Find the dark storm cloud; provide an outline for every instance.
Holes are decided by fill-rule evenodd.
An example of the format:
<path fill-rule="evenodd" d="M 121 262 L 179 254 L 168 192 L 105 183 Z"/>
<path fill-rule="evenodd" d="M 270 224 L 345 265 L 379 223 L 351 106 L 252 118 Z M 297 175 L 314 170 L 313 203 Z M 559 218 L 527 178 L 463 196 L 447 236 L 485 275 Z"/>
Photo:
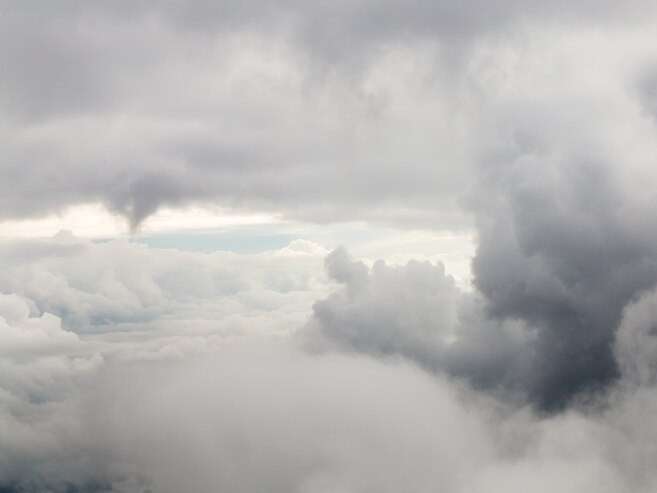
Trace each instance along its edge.
<path fill-rule="evenodd" d="M 602 387 L 618 376 L 618 366 L 611 349 L 623 310 L 635 297 L 657 283 L 657 235 L 652 226 L 657 220 L 657 210 L 640 206 L 632 190 L 623 190 L 620 175 L 627 170 L 610 165 L 572 160 L 556 162 L 528 151 L 530 159 L 525 154 L 499 163 L 486 162 L 484 166 L 495 166 L 494 174 L 485 172 L 475 202 L 480 245 L 473 261 L 474 285 L 484 298 L 458 297 L 453 286 L 433 301 L 437 284 L 426 285 L 420 277 L 404 274 L 402 269 L 376 265 L 370 274 L 363 266 L 338 269 L 333 265 L 341 255 L 335 252 L 328 265 L 330 275 L 347 286 L 343 294 L 337 293 L 314 306 L 314 320 L 323 334 L 360 351 L 405 355 L 429 367 L 433 367 L 480 382 L 482 375 L 487 375 L 487 386 L 523 387 L 533 401 L 543 408 L 560 407 L 580 391 Z M 517 345 L 495 327 L 516 322 L 522 344 Z M 405 269 L 421 269 L 427 276 L 436 266 L 409 264 Z M 459 302 L 460 322 L 452 321 Z M 448 344 L 450 333 L 457 341 Z M 389 276 L 378 274 L 389 270 Z"/>
<path fill-rule="evenodd" d="M 532 380 L 532 392 L 544 403 L 560 402 L 586 386 L 604 384 L 618 374 L 611 350 L 611 344 L 624 306 L 638 293 L 657 283 L 657 236 L 651 226 L 657 218 L 656 210 L 632 209 L 632 196 L 624 195 L 618 188 L 615 168 L 607 165 L 573 161 L 554 165 L 540 159 L 523 163 L 518 160 L 499 172 L 506 175 L 496 186 L 486 183 L 490 193 L 478 213 L 480 243 L 473 265 L 476 286 L 486 297 L 491 315 L 522 319 L 539 330 Z"/>
<path fill-rule="evenodd" d="M 552 410 L 561 408 L 580 392 L 602 389 L 619 377 L 619 365 L 612 348 L 623 312 L 631 301 L 657 283 L 657 234 L 652 226 L 657 222 L 657 208 L 645 204 L 633 183 L 628 187 L 623 177 L 632 172 L 623 166 L 595 161 L 590 155 L 578 156 L 573 149 L 568 159 L 525 142 L 515 156 L 505 152 L 502 159 L 495 155 L 481 161 L 480 180 L 471 204 L 477 218 L 478 246 L 473 262 L 475 294 L 461 294 L 439 265 L 411 263 L 403 267 L 389 267 L 379 262 L 370 270 L 362 264 L 352 262 L 342 249 L 334 252 L 327 259 L 328 274 L 345 286 L 317 304 L 308 329 L 343 348 L 374 354 L 405 356 L 430 369 L 465 378 L 479 387 L 520 391 L 540 408 Z M 627 330 L 650 331 L 649 322 L 636 322 L 638 329 L 621 329 L 623 344 L 635 344 L 632 355 L 640 351 L 638 342 L 631 343 Z M 649 331 L 640 344 L 652 355 Z M 653 364 L 644 356 L 635 365 L 651 368 Z M 630 312 L 635 313 L 649 304 L 645 302 Z M 625 357 L 620 367 L 632 367 Z M 647 368 L 633 373 L 651 373 Z"/>

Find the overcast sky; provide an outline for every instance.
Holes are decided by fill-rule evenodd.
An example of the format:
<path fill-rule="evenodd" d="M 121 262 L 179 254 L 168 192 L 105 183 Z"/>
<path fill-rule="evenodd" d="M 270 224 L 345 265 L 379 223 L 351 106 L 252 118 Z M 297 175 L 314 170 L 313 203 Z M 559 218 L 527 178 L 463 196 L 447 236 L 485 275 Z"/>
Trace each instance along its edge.
<path fill-rule="evenodd" d="M 657 3 L 646 1 L 390 0 L 282 1 L 183 0 L 152 1 L 0 0 L 0 491 L 9 493 L 350 492 L 653 492 L 657 429 L 657 86 Z"/>

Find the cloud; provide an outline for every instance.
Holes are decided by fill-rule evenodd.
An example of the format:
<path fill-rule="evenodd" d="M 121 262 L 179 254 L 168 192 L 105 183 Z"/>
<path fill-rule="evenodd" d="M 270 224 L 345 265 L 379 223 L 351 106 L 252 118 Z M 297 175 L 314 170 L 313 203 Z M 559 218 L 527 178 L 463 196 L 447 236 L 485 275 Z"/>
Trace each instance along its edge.
<path fill-rule="evenodd" d="M 376 262 L 370 270 L 362 262 L 352 262 L 345 249 L 336 249 L 325 260 L 330 277 L 343 284 L 346 288 L 332 293 L 327 299 L 318 301 L 313 306 L 314 317 L 310 322 L 309 332 L 315 331 L 340 345 L 359 351 L 383 355 L 402 354 L 419 361 L 429 364 L 453 333 L 456 316 L 455 309 L 458 292 L 451 277 L 446 275 L 441 263 L 437 265 L 412 261 L 402 267 L 387 267 L 383 261 Z"/>
<path fill-rule="evenodd" d="M 435 216 L 424 204 L 437 201 L 445 206 L 444 219 L 460 225 L 463 221 L 450 193 L 450 184 L 463 174 L 434 167 L 435 157 L 455 153 L 435 146 L 446 139 L 426 134 L 429 127 L 449 128 L 440 100 L 433 109 L 427 107 L 427 97 L 435 91 L 416 77 L 427 71 L 420 64 L 431 56 L 405 49 L 381 53 L 372 71 L 367 63 L 361 76 L 318 74 L 306 57 L 304 43 L 289 38 L 290 24 L 300 23 L 299 31 L 316 32 L 320 23 L 314 12 L 301 5 L 264 6 L 245 10 L 229 2 L 210 6 L 205 2 L 164 4 L 158 9 L 133 4 L 127 17 L 123 7 L 109 8 L 69 2 L 59 7 L 60 16 L 44 3 L 27 10 L 17 5 L 8 10 L 1 56 L 10 75 L 0 93 L 9 111 L 0 123 L 7 138 L 0 160 L 2 174 L 15 185 L 2 200 L 3 217 L 38 216 L 76 203 L 98 201 L 129 218 L 133 228 L 160 206 L 212 202 L 235 208 L 285 211 L 288 215 L 322 221 L 349 218 L 352 211 L 362 218 L 385 220 L 402 202 L 407 210 Z M 445 197 L 434 197 L 435 184 L 415 199 L 407 192 L 425 184 L 429 178 L 445 192 Z M 410 154 L 403 135 L 415 132 L 417 142 Z M 400 166 L 401 161 L 415 163 L 411 175 Z M 409 83 L 418 87 L 416 96 L 404 92 Z M 353 179 L 345 183 L 344 172 L 353 173 Z M 400 182 L 410 185 L 399 191 Z M 379 193 L 369 192 L 375 184 Z"/>
<path fill-rule="evenodd" d="M 47 461 L 52 472 L 57 475 L 57 462 L 70 451 L 75 455 L 68 456 L 71 464 L 82 457 L 72 449 L 62 452 L 67 446 L 67 437 L 78 433 L 77 423 L 71 421 L 63 410 L 64 404 L 77 395 L 77 387 L 83 379 L 103 365 L 103 356 L 90 351 L 77 335 L 62 329 L 59 318 L 47 313 L 37 317 L 29 316 L 29 305 L 17 296 L 0 294 L 0 401 L 0 484 L 11 483 L 15 477 L 32 474 L 34 462 Z M 26 484 L 27 491 L 35 491 Z"/>
<path fill-rule="evenodd" d="M 179 362 L 107 363 L 99 368 L 58 406 L 31 419 L 51 443 L 47 448 L 19 446 L 2 447 L 7 458 L 20 454 L 27 467 L 7 470 L 2 478 L 12 491 L 73 491 L 172 492 L 191 486 L 197 491 L 288 491 L 311 492 L 340 491 L 430 491 L 438 483 L 449 493 L 479 492 L 484 485 L 490 491 L 522 490 L 580 492 L 649 491 L 654 480 L 654 429 L 644 426 L 657 404 L 654 386 L 610 399 L 606 408 L 571 411 L 547 418 L 476 395 L 449 379 L 432 376 L 408 364 L 347 355 L 310 355 L 284 345 L 255 347 L 235 347 Z"/>
<path fill-rule="evenodd" d="M 4 7 L 0 59 L 7 75 L 0 85 L 3 140 L 0 171 L 10 186 L 0 200 L 3 218 L 36 217 L 79 203 L 100 202 L 128 218 L 133 229 L 160 207 L 210 203 L 241 210 L 275 211 L 291 217 L 320 222 L 358 219 L 402 225 L 463 229 L 472 223 L 458 205 L 473 179 L 471 168 L 486 136 L 497 135 L 495 120 L 511 102 L 533 98 L 509 86 L 503 95 L 496 91 L 498 82 L 532 79 L 530 88 L 544 87 L 545 75 L 570 71 L 549 111 L 560 115 L 577 96 L 601 89 L 607 102 L 619 96 L 646 101 L 630 89 L 634 75 L 654 56 L 647 47 L 655 43 L 643 26 L 654 10 L 650 2 L 636 1 L 619 8 L 612 2 L 519 2 L 510 1 L 480 2 L 343 2 L 329 6 L 311 2 L 250 2 L 248 8 L 231 1 L 211 2 L 188 2 L 91 4 L 68 0 L 54 8 L 43 1 L 28 6 L 11 3 Z M 608 72 L 587 75 L 576 68 L 593 63 L 588 44 L 607 54 Z M 624 23 L 621 34 L 611 34 L 621 18 Z M 614 111 L 603 121 L 618 121 L 619 113 Z M 597 29 L 609 26 L 609 35 L 599 36 Z M 601 121 L 583 117 L 585 127 Z M 486 132 L 475 131 L 484 122 L 488 122 Z"/>
<path fill-rule="evenodd" d="M 654 369 L 652 293 L 631 304 L 633 298 L 657 283 L 656 245 L 649 229 L 637 228 L 619 212 L 602 184 L 589 191 L 597 200 L 578 192 L 585 189 L 568 177 L 573 196 L 567 188 L 521 196 L 533 202 L 508 205 L 517 197 L 507 191 L 502 200 L 505 209 L 490 209 L 493 229 L 484 230 L 474 265 L 476 292 L 460 292 L 441 264 L 411 262 L 402 266 L 388 266 L 381 260 L 368 269 L 362 262 L 353 261 L 344 249 L 334 250 L 326 259 L 328 274 L 342 285 L 313 305 L 313 312 L 300 337 L 311 350 L 341 350 L 385 357 L 404 357 L 429 370 L 465 379 L 475 387 L 526 399 L 543 410 L 558 410 L 585 392 L 602 390 L 622 374 L 648 385 Z"/>
<path fill-rule="evenodd" d="M 462 293 L 441 265 L 416 261 L 394 266 L 380 261 L 368 267 L 338 248 L 325 259 L 328 273 L 337 284 L 326 298 L 315 303 L 314 314 L 297 340 L 268 330 L 288 309 L 301 326 L 310 306 L 302 300 L 324 296 L 329 287 L 308 274 L 324 255 L 318 246 L 298 241 L 281 250 L 254 255 L 199 254 L 153 249 L 123 241 L 94 244 L 63 233 L 50 240 L 23 240 L 3 244 L 3 282 L 21 293 L 0 296 L 3 345 L 0 402 L 1 429 L 0 484 L 10 491 L 59 491 L 174 492 L 191 485 L 196 491 L 369 491 L 429 491 L 440 483 L 448 493 L 537 489 L 541 491 L 649 491 L 655 479 L 653 471 L 655 430 L 646 425 L 657 404 L 652 358 L 653 291 L 626 307 L 615 344 L 621 379 L 589 402 L 574 402 L 561 413 L 537 414 L 530 402 L 514 398 L 513 391 L 530 388 L 543 328 L 522 319 L 492 317 L 486 306 L 491 301 L 476 292 Z M 56 300 L 58 291 L 67 295 L 52 305 L 79 334 L 63 329 L 57 317 L 42 312 L 49 297 L 39 298 L 34 271 L 59 279 L 59 289 L 43 289 Z M 201 274 L 224 280 L 232 268 L 240 282 L 238 293 L 216 291 Z M 97 304 L 127 318 L 99 322 L 85 306 Z M 233 311 L 243 318 L 238 330 L 227 337 L 225 326 Z M 143 303 L 128 310 L 119 301 L 131 298 Z M 297 289 L 306 296 L 284 298 Z M 258 286 L 271 286 L 268 296 Z"/>
<path fill-rule="evenodd" d="M 475 386 L 497 392 L 516 393 L 527 389 L 535 336 L 531 328 L 520 322 L 494 320 L 486 312 L 484 302 L 479 294 L 462 292 L 440 263 L 410 261 L 406 265 L 390 266 L 379 260 L 370 269 L 361 262 L 352 260 L 344 248 L 332 251 L 325 261 L 329 276 L 343 285 L 331 293 L 326 299 L 317 301 L 313 306 L 313 315 L 300 333 L 300 339 L 307 348 L 314 351 L 338 350 L 368 354 L 380 357 L 404 357 L 433 372 L 444 373 L 464 379 Z"/>
<path fill-rule="evenodd" d="M 527 52 L 539 49 L 545 57 L 535 63 L 523 55 L 511 56 L 504 71 L 491 70 L 491 81 L 485 89 L 492 106 L 474 133 L 482 143 L 476 152 L 476 172 L 468 204 L 476 219 L 478 245 L 473 264 L 474 286 L 482 294 L 488 315 L 499 320 L 519 320 L 537 334 L 527 378 L 530 395 L 544 407 L 560 407 L 576 393 L 602 387 L 620 376 L 612 349 L 615 333 L 626 305 L 657 282 L 656 238 L 650 225 L 655 221 L 654 195 L 655 175 L 649 156 L 654 156 L 654 125 L 631 88 L 652 55 L 640 47 L 643 36 L 639 29 L 628 37 L 625 44 L 603 56 L 595 42 L 602 34 L 588 31 L 578 41 L 565 33 L 561 49 L 551 49 L 541 40 Z M 574 59 L 587 60 L 585 71 L 572 66 Z M 563 55 L 565 46 L 579 53 L 573 58 Z M 546 69 L 559 60 L 564 70 Z"/>
<path fill-rule="evenodd" d="M 186 483 L 201 491 L 217 488 L 235 491 L 320 491 L 381 489 L 392 492 L 404 486 L 412 476 L 417 491 L 427 489 L 438 474 L 448 479 L 454 469 L 462 468 L 473 453 L 485 456 L 486 444 L 480 444 L 479 423 L 463 414 L 451 391 L 411 368 L 389 367 L 370 361 L 332 356 L 317 359 L 299 353 L 268 348 L 264 351 L 231 352 L 175 370 L 173 374 L 155 374 L 146 394 L 138 387 L 119 391 L 120 398 L 110 411 L 118 416 L 109 429 L 118 437 L 120 449 L 137 464 L 145 466 L 142 473 L 155 479 L 152 488 L 163 491 L 175 491 Z M 443 448 L 450 428 L 430 425 L 435 411 L 442 423 L 459 423 L 463 434 L 462 443 Z M 141 411 L 134 421 L 124 422 L 125 406 L 132 407 L 130 396 L 139 399 Z M 186 405 L 171 406 L 173 396 L 180 403 L 190 399 L 200 404 L 193 410 Z M 390 399 L 391 391 L 407 404 L 398 407 Z M 157 409 L 158 419 L 152 420 L 152 412 Z M 164 387 L 162 377 L 170 380 Z M 176 431 L 165 433 L 173 425 Z"/>
<path fill-rule="evenodd" d="M 61 232 L 52 239 L 40 240 L 6 240 L 0 244 L 1 257 L 0 291 L 16 293 L 29 302 L 33 313 L 50 312 L 61 318 L 66 329 L 89 334 L 121 330 L 147 330 L 149 324 L 168 324 L 171 331 L 182 330 L 190 337 L 196 327 L 202 332 L 209 330 L 209 325 L 222 320 L 228 334 L 248 328 L 250 318 L 262 318 L 261 334 L 289 332 L 304 320 L 317 293 L 325 291 L 326 280 L 321 267 L 325 251 L 318 245 L 302 240 L 295 240 L 283 249 L 250 255 L 225 252 L 203 253 L 149 248 L 143 244 L 120 240 L 98 243 L 76 238 L 69 233 Z"/>
<path fill-rule="evenodd" d="M 56 353 L 62 349 L 70 351 L 79 339 L 72 333 L 61 330 L 61 322 L 59 318 L 46 313 L 38 318 L 29 318 L 29 306 L 15 294 L 10 295 L 0 295 L 0 309 L 3 317 L 1 321 L 3 336 L 3 344 L 0 354 L 6 356 L 10 354 L 14 356 L 21 355 L 28 357 L 35 353 L 54 351 Z"/>
<path fill-rule="evenodd" d="M 79 203 L 99 203 L 127 218 L 133 231 L 161 206 L 215 204 L 231 210 L 258 211 L 317 223 L 350 220 L 443 230 L 476 227 L 473 289 L 463 292 L 440 263 L 410 261 L 402 266 L 352 260 L 343 248 L 329 254 L 322 272 L 323 247 L 299 240 L 280 250 L 251 255 L 193 253 L 149 248 L 127 240 L 93 243 L 62 233 L 49 240 L 2 241 L 0 249 L 0 491 L 301 491 L 431 491 L 438 485 L 448 493 L 486 491 L 651 491 L 655 482 L 655 314 L 657 277 L 655 99 L 654 6 L 648 2 L 459 2 L 251 2 L 116 2 L 101 4 L 68 0 L 61 2 L 7 3 L 0 8 L 0 106 L 1 218 L 25 218 L 52 214 Z"/>
<path fill-rule="evenodd" d="M 634 385 L 641 386 L 650 386 L 655 384 L 657 365 L 657 307 L 656 290 L 651 289 L 625 308 L 621 322 L 615 336 L 614 353 L 624 380 Z"/>
<path fill-rule="evenodd" d="M 546 402 L 559 402 L 586 386 L 604 384 L 618 375 L 611 349 L 615 329 L 620 321 L 622 310 L 634 297 L 657 283 L 657 259 L 654 254 L 657 239 L 649 225 L 655 220 L 654 208 L 643 205 L 639 192 L 624 188 L 622 165 L 607 158 L 575 154 L 566 158 L 553 154 L 552 148 L 541 150 L 533 146 L 502 162 L 489 164 L 496 170 L 484 179 L 478 201 L 479 246 L 473 264 L 475 285 L 485 296 L 493 316 L 519 318 L 538 329 L 537 365 L 541 373 L 536 375 L 535 394 Z"/>

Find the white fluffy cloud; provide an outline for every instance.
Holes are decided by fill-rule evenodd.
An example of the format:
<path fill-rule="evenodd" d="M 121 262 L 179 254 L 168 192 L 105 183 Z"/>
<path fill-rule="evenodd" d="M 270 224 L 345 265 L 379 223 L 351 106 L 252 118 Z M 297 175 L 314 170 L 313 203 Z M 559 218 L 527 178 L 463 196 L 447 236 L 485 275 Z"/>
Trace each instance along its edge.
<path fill-rule="evenodd" d="M 254 332 L 271 336 L 290 332 L 303 322 L 316 295 L 325 291 L 328 284 L 321 265 L 325 251 L 317 245 L 299 240 L 282 249 L 251 255 L 226 252 L 204 253 L 150 248 L 124 239 L 97 244 L 62 232 L 53 239 L 6 241 L 2 244 L 0 291 L 18 294 L 31 304 L 33 313 L 49 312 L 61 317 L 67 329 L 92 335 L 109 331 L 145 331 L 151 323 L 170 337 L 216 333 L 222 328 L 225 336 L 247 332 L 255 326 Z"/>
<path fill-rule="evenodd" d="M 73 333 L 62 329 L 60 318 L 44 312 L 40 317 L 30 317 L 27 303 L 15 295 L 0 295 L 0 411 L 0 484 L 6 485 L 13 477 L 33 477 L 32 466 L 42 460 L 48 462 L 65 454 L 67 435 L 77 436 L 78 426 L 64 410 L 67 402 L 77 396 L 77 386 L 88 375 L 104 364 L 101 354 L 94 353 Z M 73 454 L 80 453 L 72 449 Z"/>

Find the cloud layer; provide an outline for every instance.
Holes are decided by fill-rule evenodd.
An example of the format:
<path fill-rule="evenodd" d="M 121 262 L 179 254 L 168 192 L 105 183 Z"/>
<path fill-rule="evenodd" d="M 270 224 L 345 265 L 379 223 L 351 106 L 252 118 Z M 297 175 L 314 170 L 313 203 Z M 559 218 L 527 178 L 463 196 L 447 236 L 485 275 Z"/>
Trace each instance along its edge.
<path fill-rule="evenodd" d="M 646 116 L 653 113 L 654 38 L 645 26 L 655 11 L 649 2 L 635 1 L 618 8 L 611 2 L 553 2 L 548 6 L 533 2 L 411 2 L 343 2 L 329 6 L 304 2 L 250 2 L 248 7 L 229 2 L 198 2 L 166 2 L 154 7 L 142 2 L 104 4 L 72 1 L 57 4 L 4 2 L 0 56 L 6 73 L 0 86 L 2 145 L 0 172 L 11 185 L 1 197 L 0 212 L 4 218 L 38 216 L 81 202 L 99 202 L 127 217 L 134 228 L 162 205 L 209 203 L 246 210 L 265 210 L 314 221 L 354 219 L 449 228 L 468 227 L 472 222 L 458 205 L 483 165 L 484 173 L 500 159 L 514 159 L 506 144 L 550 147 L 561 141 L 591 148 L 592 127 L 619 140 L 632 128 L 634 145 L 644 157 L 655 154 L 652 131 L 646 131 Z M 606 139 L 608 155 L 615 143 Z"/>

